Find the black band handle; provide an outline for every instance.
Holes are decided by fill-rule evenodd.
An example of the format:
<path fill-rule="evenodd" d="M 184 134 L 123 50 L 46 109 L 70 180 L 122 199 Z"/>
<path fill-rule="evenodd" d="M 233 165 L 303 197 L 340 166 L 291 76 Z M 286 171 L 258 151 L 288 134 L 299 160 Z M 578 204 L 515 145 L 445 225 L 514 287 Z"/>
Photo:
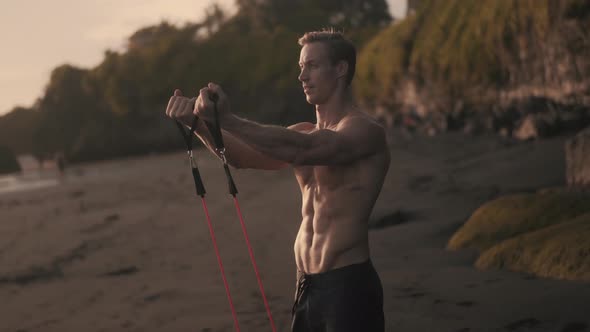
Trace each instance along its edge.
<path fill-rule="evenodd" d="M 185 128 L 179 121 L 175 120 L 176 125 L 185 141 L 186 147 L 189 154 L 189 161 L 191 168 L 196 191 L 197 195 L 204 197 L 206 192 L 200 173 L 192 155 L 192 151 L 193 133 L 196 128 L 198 122 L 198 118 L 199 117 L 195 116 L 192 122 L 191 127 L 187 133 Z"/>
<path fill-rule="evenodd" d="M 224 149 L 224 144 L 222 136 L 217 107 L 217 103 L 219 99 L 218 94 L 214 93 L 210 93 L 209 98 L 214 104 L 214 123 L 206 122 L 205 123 L 208 129 L 212 136 L 217 149 Z"/>
<path fill-rule="evenodd" d="M 207 127 L 212 136 L 217 149 L 223 151 L 225 148 L 222 136 L 221 127 L 219 119 L 219 113 L 217 107 L 217 105 L 219 98 L 218 94 L 214 93 L 210 93 L 209 98 L 214 104 L 214 124 L 204 121 Z M 228 183 L 228 190 L 231 195 L 235 197 L 238 191 L 232 176 L 228 164 L 224 158 L 224 168 L 226 176 Z"/>
<path fill-rule="evenodd" d="M 234 181 L 229 168 L 228 164 L 224 164 L 224 168 L 228 182 L 228 190 L 231 195 L 235 197 L 238 192 L 237 188 Z"/>
<path fill-rule="evenodd" d="M 185 141 L 185 143 L 187 147 L 187 151 L 191 151 L 192 149 L 193 135 L 191 134 L 195 131 L 199 118 L 195 116 L 191 125 L 191 127 L 188 133 L 186 131 L 183 125 L 177 120 L 175 120 L 176 125 Z"/>
<path fill-rule="evenodd" d="M 195 186 L 197 195 L 204 197 L 205 193 L 206 193 L 204 185 L 201 178 L 200 173 L 197 167 L 195 166 L 196 167 L 192 167 L 192 172 Z"/>

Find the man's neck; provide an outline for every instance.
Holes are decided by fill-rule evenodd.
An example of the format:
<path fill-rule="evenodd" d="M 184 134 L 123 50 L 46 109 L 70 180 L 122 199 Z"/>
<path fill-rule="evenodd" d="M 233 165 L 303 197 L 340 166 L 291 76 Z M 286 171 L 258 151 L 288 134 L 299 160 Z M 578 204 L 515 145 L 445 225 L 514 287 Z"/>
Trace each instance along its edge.
<path fill-rule="evenodd" d="M 352 110 L 353 106 L 352 97 L 347 88 L 346 90 L 341 93 L 333 95 L 326 103 L 322 104 L 316 105 L 316 113 L 317 125 L 319 129 L 325 129 L 338 123 Z"/>

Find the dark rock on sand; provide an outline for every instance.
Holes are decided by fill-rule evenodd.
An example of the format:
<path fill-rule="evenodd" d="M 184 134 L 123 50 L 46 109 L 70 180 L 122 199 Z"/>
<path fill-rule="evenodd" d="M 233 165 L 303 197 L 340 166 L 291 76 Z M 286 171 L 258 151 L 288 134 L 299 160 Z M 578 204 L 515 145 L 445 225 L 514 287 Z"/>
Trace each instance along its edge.
<path fill-rule="evenodd" d="M 63 276 L 61 269 L 57 266 L 53 266 L 49 267 L 33 267 L 26 271 L 17 274 L 4 276 L 0 276 L 0 284 L 9 284 L 26 285 L 35 282 L 44 281 L 53 279 L 58 278 Z"/>
<path fill-rule="evenodd" d="M 125 267 L 111 271 L 108 272 L 102 275 L 107 277 L 120 276 L 135 274 L 135 273 L 139 272 L 139 269 L 135 266 L 127 266 L 129 267 Z"/>
<path fill-rule="evenodd" d="M 533 328 L 537 326 L 541 323 L 538 319 L 534 318 L 525 318 L 520 320 L 519 320 L 506 325 L 505 328 L 510 331 L 515 331 L 519 330 L 523 328 Z"/>
<path fill-rule="evenodd" d="M 403 210 L 397 210 L 392 213 L 376 219 L 368 223 L 371 229 L 378 229 L 398 225 L 409 221 L 415 218 L 415 214 L 411 212 Z"/>

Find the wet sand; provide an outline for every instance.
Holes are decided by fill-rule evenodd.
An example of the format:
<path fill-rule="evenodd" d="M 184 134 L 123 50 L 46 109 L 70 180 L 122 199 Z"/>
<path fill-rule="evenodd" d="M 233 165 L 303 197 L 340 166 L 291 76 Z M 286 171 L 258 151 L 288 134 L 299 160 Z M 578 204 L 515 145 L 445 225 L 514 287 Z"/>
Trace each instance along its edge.
<path fill-rule="evenodd" d="M 72 166 L 59 185 L 33 191 L 0 193 L 0 331 L 234 331 L 233 323 L 199 198 L 195 194 L 185 152 Z M 444 249 L 449 238 L 479 205 L 490 199 L 510 192 L 526 192 L 565 184 L 564 138 L 516 144 L 496 137 L 474 137 L 452 134 L 431 138 L 407 139 L 397 134 L 391 137 L 392 165 L 372 216 L 370 237 L 372 260 L 383 281 L 387 332 L 464 331 L 590 331 L 590 284 L 543 279 L 505 271 L 478 271 L 472 266 L 477 254 L 469 251 L 450 252 Z M 299 225 L 300 195 L 290 168 L 276 172 L 234 170 L 238 196 L 278 331 L 288 331 L 295 283 L 295 269 L 292 246 Z M 224 173 L 218 161 L 202 151 L 197 156 L 208 193 L 206 197 L 242 331 L 271 331 L 231 198 L 227 193 Z"/>

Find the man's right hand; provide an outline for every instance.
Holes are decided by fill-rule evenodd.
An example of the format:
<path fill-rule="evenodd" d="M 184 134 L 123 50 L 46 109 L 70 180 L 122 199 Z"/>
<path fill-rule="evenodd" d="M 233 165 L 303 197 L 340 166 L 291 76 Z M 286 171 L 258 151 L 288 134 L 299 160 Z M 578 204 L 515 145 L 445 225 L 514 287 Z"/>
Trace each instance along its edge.
<path fill-rule="evenodd" d="M 182 90 L 176 89 L 173 96 L 169 100 L 166 110 L 166 115 L 173 119 L 178 121 L 187 126 L 191 126 L 195 115 L 193 114 L 196 98 L 189 98 L 182 96 Z"/>

